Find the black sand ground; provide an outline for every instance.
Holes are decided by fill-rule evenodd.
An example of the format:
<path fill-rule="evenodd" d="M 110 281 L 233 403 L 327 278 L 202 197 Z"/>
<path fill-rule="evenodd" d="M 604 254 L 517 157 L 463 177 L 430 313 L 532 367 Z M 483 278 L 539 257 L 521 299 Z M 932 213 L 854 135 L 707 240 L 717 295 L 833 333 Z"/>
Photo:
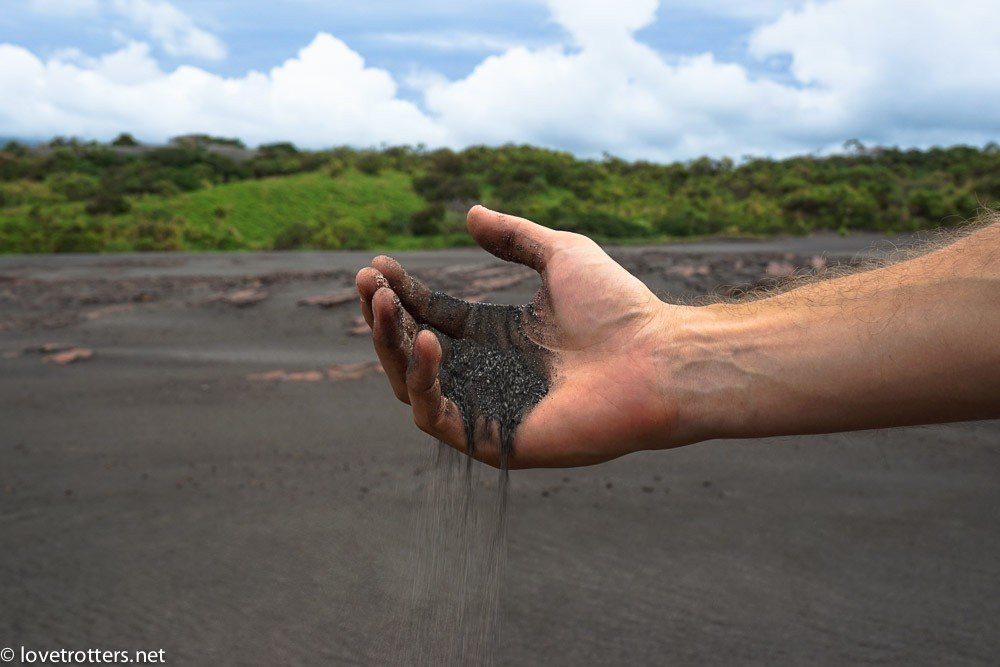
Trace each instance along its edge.
<path fill-rule="evenodd" d="M 386 619 L 410 573 L 411 527 L 425 497 L 429 441 L 412 427 L 407 409 L 394 400 L 382 377 L 357 363 L 373 359 L 368 337 L 348 335 L 357 313 L 353 302 L 327 310 L 295 305 L 300 298 L 346 286 L 367 253 L 0 258 L 0 648 L 165 649 L 169 664 L 372 664 L 382 661 Z M 1000 422 L 985 422 L 843 435 L 715 443 L 633 456 L 590 469 L 512 472 L 501 664 L 997 664 L 1000 659 Z M 814 253 L 847 259 L 871 239 L 819 238 L 757 244 L 715 244 L 623 252 L 621 260 L 659 291 L 689 297 L 723 284 L 743 283 L 811 261 Z M 400 255 L 436 287 L 465 287 L 487 257 L 476 250 Z M 70 343 L 95 350 L 93 359 L 62 366 L 22 350 L 48 342 Z M 244 309 L 213 300 L 221 291 L 266 289 L 267 298 Z M 490 295 L 500 301 L 521 302 L 534 286 L 522 281 Z M 275 370 L 299 373 L 297 381 L 246 379 Z"/>

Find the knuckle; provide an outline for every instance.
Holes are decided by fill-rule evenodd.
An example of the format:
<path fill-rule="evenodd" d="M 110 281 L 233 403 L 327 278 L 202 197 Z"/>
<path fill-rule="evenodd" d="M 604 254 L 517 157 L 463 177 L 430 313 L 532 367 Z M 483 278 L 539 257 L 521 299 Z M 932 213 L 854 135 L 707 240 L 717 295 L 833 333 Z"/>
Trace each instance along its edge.
<path fill-rule="evenodd" d="M 565 234 L 564 239 L 569 245 L 587 245 L 596 246 L 597 244 L 592 238 L 579 233 L 566 231 L 561 234 Z"/>

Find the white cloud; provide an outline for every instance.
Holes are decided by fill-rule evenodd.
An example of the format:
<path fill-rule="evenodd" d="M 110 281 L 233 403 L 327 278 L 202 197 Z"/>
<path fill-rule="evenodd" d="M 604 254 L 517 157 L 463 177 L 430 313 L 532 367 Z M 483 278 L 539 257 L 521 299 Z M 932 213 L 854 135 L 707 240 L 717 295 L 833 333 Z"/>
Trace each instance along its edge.
<path fill-rule="evenodd" d="M 581 48 L 573 52 L 557 47 L 535 50 L 519 48 L 486 59 L 466 79 L 432 86 L 427 92 L 427 107 L 449 131 L 454 143 L 521 141 L 568 147 L 592 156 L 606 150 L 632 157 L 687 157 L 691 155 L 795 150 L 794 142 L 780 135 L 791 124 L 815 125 L 806 112 L 798 120 L 786 118 L 790 111 L 819 112 L 824 102 L 822 93 L 795 90 L 770 81 L 753 81 L 739 65 L 718 62 L 709 54 L 669 62 L 634 38 L 633 33 L 654 19 L 656 0 L 630 0 L 616 4 L 612 11 L 605 2 L 585 3 L 553 0 L 554 14 Z"/>
<path fill-rule="evenodd" d="M 631 33 L 652 23 L 655 18 L 659 0 L 619 0 L 615 2 L 603 2 L 599 0 L 549 0 L 548 4 L 552 12 L 554 20 L 566 29 L 581 47 L 597 47 L 601 45 L 616 45 L 628 41 Z"/>
<path fill-rule="evenodd" d="M 751 52 L 760 58 L 775 54 L 790 54 L 792 74 L 802 83 L 828 92 L 843 109 L 843 128 L 857 133 L 884 134 L 919 141 L 919 134 L 932 131 L 985 131 L 1000 135 L 1000 115 L 994 110 L 1000 107 L 1000 22 L 996 21 L 996 8 L 992 2 L 977 0 L 871 2 L 867 0 L 838 0 L 822 5 L 811 4 L 759 29 L 750 40 Z"/>
<path fill-rule="evenodd" d="M 0 88 L 6 92 L 0 99 L 0 125 L 9 135 L 71 135 L 108 138 L 125 129 L 152 141 L 179 134 L 201 132 L 241 137 L 252 142 L 288 140 L 307 145 L 443 142 L 442 132 L 412 104 L 398 99 L 396 85 L 387 71 L 366 67 L 362 59 L 339 40 L 322 32 L 294 58 L 266 73 L 252 72 L 240 78 L 224 78 L 187 65 L 169 73 L 161 71 L 149 55 L 148 45 L 134 43 L 102 59 L 86 62 L 51 59 L 45 62 L 23 48 L 0 44 Z"/>
<path fill-rule="evenodd" d="M 220 59 L 226 57 L 226 49 L 223 43 L 214 35 L 198 27 L 190 17 L 166 0 L 113 0 L 113 8 L 162 46 L 167 53 L 173 56 L 191 56 L 207 59 Z"/>
<path fill-rule="evenodd" d="M 554 15 L 582 48 L 572 53 L 560 48 L 514 49 L 486 59 L 464 80 L 431 85 L 427 94 L 427 107 L 449 131 L 455 144 L 514 139 L 565 147 L 594 155 L 604 150 L 635 157 L 688 157 L 699 154 L 787 153 L 834 147 L 850 136 L 885 143 L 921 144 L 995 139 L 1000 133 L 1000 117 L 991 111 L 1000 104 L 1000 23 L 990 20 L 992 10 L 987 0 L 957 0 L 945 6 L 932 0 L 836 0 L 785 12 L 756 31 L 750 42 L 755 57 L 790 56 L 796 86 L 751 77 L 743 66 L 719 62 L 709 54 L 669 62 L 636 40 L 633 33 L 653 19 L 655 0 L 628 0 L 608 9 L 608 3 L 551 0 Z"/>
<path fill-rule="evenodd" d="M 710 54 L 669 60 L 636 39 L 635 33 L 655 19 L 658 0 L 620 0 L 612 7 L 601 0 L 548 0 L 554 17 L 571 37 L 573 46 L 512 46 L 486 58 L 468 75 L 456 80 L 415 68 L 402 84 L 423 95 L 423 109 L 399 98 L 396 81 L 387 71 L 370 67 L 343 42 L 322 32 L 295 57 L 268 72 L 225 78 L 190 65 L 162 72 L 145 44 L 131 42 L 118 52 L 94 60 L 70 51 L 44 61 L 21 47 L 0 44 L 0 125 L 7 134 L 109 137 L 125 129 L 150 140 L 195 131 L 239 136 L 251 142 L 289 139 L 303 145 L 407 143 L 460 146 L 476 143 L 531 142 L 595 156 L 606 150 L 626 157 L 672 159 L 701 155 L 786 154 L 833 147 L 854 136 L 868 142 L 910 145 L 997 140 L 1000 128 L 1000 22 L 994 21 L 990 0 L 953 0 L 946 6 L 932 0 L 835 0 L 789 8 L 791 0 L 769 2 L 776 14 L 750 35 L 750 55 L 757 58 L 782 57 L 790 62 L 793 83 L 752 77 L 743 65 L 721 62 Z"/>

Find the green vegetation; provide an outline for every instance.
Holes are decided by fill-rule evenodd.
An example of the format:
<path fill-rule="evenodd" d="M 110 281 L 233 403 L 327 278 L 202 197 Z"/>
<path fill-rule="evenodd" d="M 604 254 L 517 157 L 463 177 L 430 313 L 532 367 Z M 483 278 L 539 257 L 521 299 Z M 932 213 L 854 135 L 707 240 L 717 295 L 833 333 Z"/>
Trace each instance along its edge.
<path fill-rule="evenodd" d="M 300 248 L 333 249 L 445 247 L 469 242 L 464 232 L 464 212 L 475 202 L 530 218 L 542 224 L 617 242 L 712 235 L 761 235 L 829 230 L 907 231 L 958 224 L 974 216 L 979 208 L 1000 206 L 1000 146 L 917 149 L 869 148 L 850 141 L 841 155 L 780 160 L 749 158 L 740 163 L 702 158 L 685 163 L 657 164 L 616 159 L 580 160 L 569 154 L 526 146 L 473 147 L 460 152 L 404 147 L 369 150 L 345 148 L 307 152 L 283 142 L 248 149 L 237 140 L 199 135 L 181 136 L 165 146 L 143 146 L 125 133 L 108 144 L 58 139 L 33 149 L 13 141 L 0 149 L 0 253 Z"/>

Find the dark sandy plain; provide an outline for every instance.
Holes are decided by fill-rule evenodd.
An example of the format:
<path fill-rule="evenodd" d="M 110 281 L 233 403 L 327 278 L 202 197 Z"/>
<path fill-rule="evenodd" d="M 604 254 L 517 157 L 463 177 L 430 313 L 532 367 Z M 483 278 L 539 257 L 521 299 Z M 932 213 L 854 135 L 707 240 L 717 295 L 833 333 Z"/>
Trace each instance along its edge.
<path fill-rule="evenodd" d="M 426 514 L 435 443 L 414 428 L 407 408 L 395 401 L 375 365 L 369 337 L 357 327 L 357 301 L 343 296 L 370 253 L 269 253 L 246 254 L 1 257 L 0 271 L 0 648 L 164 649 L 169 664 L 381 664 L 392 661 L 390 637 L 413 575 L 414 529 Z M 1000 422 L 981 422 L 875 432 L 706 443 L 677 450 L 637 454 L 594 468 L 512 472 L 499 665 L 809 665 L 813 664 L 994 665 L 1000 663 Z M 619 249 L 612 254 L 666 299 L 690 299 L 814 265 L 852 261 L 877 239 L 861 236 Z M 524 302 L 535 287 L 532 276 L 471 249 L 397 255 L 433 286 L 499 302 Z M 482 468 L 475 483 L 490 504 L 498 473 Z M 53 351 L 71 344 L 94 354 L 68 364 Z M 298 303 L 316 295 L 347 301 L 328 307 Z"/>

